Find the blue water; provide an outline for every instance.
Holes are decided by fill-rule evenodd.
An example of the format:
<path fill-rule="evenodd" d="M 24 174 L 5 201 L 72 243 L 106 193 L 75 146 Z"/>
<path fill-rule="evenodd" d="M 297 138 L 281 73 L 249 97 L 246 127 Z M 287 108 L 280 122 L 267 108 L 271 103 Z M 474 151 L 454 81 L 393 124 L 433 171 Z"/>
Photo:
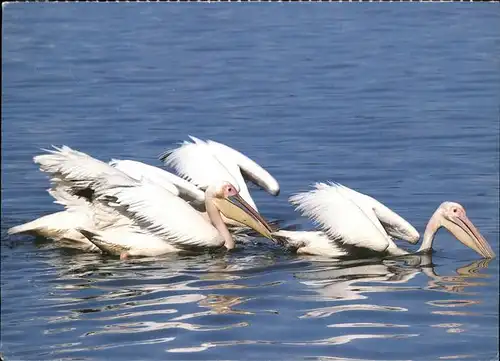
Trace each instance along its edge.
<path fill-rule="evenodd" d="M 432 259 L 396 260 L 368 259 L 344 264 L 317 257 L 300 257 L 258 238 L 228 254 L 138 259 L 125 262 L 109 257 L 55 248 L 49 240 L 6 236 L 7 228 L 59 209 L 45 191 L 49 182 L 31 161 L 41 148 L 65 144 L 103 160 L 130 158 L 158 165 L 157 155 L 191 135 L 220 141 L 242 151 L 268 169 L 279 181 L 283 192 L 276 198 L 254 188 L 252 194 L 264 216 L 306 229 L 310 227 L 286 201 L 291 194 L 308 189 L 312 182 L 334 180 L 378 198 L 422 231 L 435 208 L 444 200 L 458 201 L 498 254 L 499 243 L 499 186 L 500 12 L 497 4 L 288 4 L 59 4 L 9 4 L 3 9 L 2 74 L 2 146 L 1 351 L 6 360 L 123 360 L 206 359 L 426 360 L 451 359 L 492 360 L 498 358 L 498 259 L 486 262 L 443 230 L 438 234 Z"/>

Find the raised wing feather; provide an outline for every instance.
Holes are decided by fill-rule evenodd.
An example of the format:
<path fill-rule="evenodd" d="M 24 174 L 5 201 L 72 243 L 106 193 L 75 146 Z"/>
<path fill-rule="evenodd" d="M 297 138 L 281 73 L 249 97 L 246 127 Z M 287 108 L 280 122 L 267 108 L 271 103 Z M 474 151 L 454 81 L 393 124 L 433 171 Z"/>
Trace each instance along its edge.
<path fill-rule="evenodd" d="M 34 162 L 40 165 L 40 170 L 51 175 L 51 181 L 57 185 L 63 185 L 70 188 L 75 192 L 89 188 L 92 183 L 97 179 L 112 176 L 116 178 L 130 178 L 119 170 L 112 167 L 108 164 L 92 157 L 82 152 L 76 151 L 64 145 L 60 148 L 53 146 L 54 150 L 46 150 L 49 154 L 38 155 L 33 158 Z"/>
<path fill-rule="evenodd" d="M 52 187 L 47 191 L 55 198 L 55 202 L 64 205 L 68 210 L 88 213 L 94 222 L 94 226 L 103 229 L 110 227 L 130 226 L 134 223 L 125 217 L 115 208 L 109 208 L 107 204 L 95 201 L 94 188 L 95 182 L 106 180 L 107 184 L 130 182 L 134 180 L 121 171 L 84 153 L 72 149 L 66 145 L 52 150 L 47 150 L 48 154 L 39 155 L 34 157 L 34 162 L 40 165 L 40 169 L 51 176 Z"/>
<path fill-rule="evenodd" d="M 172 193 L 176 195 L 182 194 L 191 200 L 195 200 L 199 202 L 204 202 L 205 198 L 204 192 L 202 191 L 193 184 L 178 176 L 157 167 L 140 162 L 131 160 L 119 160 L 113 159 L 109 164 L 127 174 L 136 180 L 140 180 L 146 178 L 150 181 L 155 183 L 167 189 Z"/>
<path fill-rule="evenodd" d="M 33 159 L 35 163 L 39 164 L 40 170 L 50 175 L 52 187 L 47 191 L 55 198 L 55 202 L 63 205 L 67 208 L 71 208 L 82 206 L 86 203 L 92 203 L 94 195 L 91 185 L 96 179 L 109 176 L 109 175 L 120 176 L 128 178 L 128 176 L 104 162 L 96 159 L 82 152 L 76 151 L 64 145 L 61 148 L 53 146 L 54 150 L 46 150 L 48 154 L 37 155 Z"/>
<path fill-rule="evenodd" d="M 224 154 L 231 159 L 234 163 L 238 165 L 243 176 L 269 193 L 275 196 L 279 195 L 280 189 L 279 184 L 275 178 L 267 171 L 254 161 L 238 151 L 228 146 L 214 141 L 208 140 L 207 143 L 211 148 L 215 149 L 216 154 Z"/>
<path fill-rule="evenodd" d="M 67 209 L 71 208 L 75 208 L 86 207 L 89 203 L 87 198 L 76 195 L 70 186 L 66 185 L 62 182 L 51 182 L 53 183 L 51 188 L 47 189 L 48 193 L 55 199 L 54 203 L 62 205 Z"/>
<path fill-rule="evenodd" d="M 343 243 L 359 247 L 364 247 L 380 252 L 384 251 L 392 241 L 386 233 L 369 204 L 360 197 L 358 192 L 352 190 L 339 184 L 331 183 L 332 184 L 318 183 L 312 191 L 296 194 L 290 198 L 290 202 L 295 205 L 297 210 L 318 224 L 326 234 L 334 240 L 339 240 Z"/>
<path fill-rule="evenodd" d="M 222 180 L 228 181 L 237 187 L 239 186 L 238 180 L 228 167 L 232 164 L 225 164 L 224 159 L 220 159 L 214 153 L 207 143 L 192 136 L 193 142 L 184 141 L 180 147 L 166 152 L 161 156 L 161 160 L 167 165 L 171 167 L 182 177 L 201 187 L 206 187 Z"/>
<path fill-rule="evenodd" d="M 96 192 L 100 199 L 108 199 L 108 205 L 112 207 L 118 207 L 123 214 L 134 220 L 143 230 L 154 234 L 173 244 L 189 247 L 218 247 L 223 245 L 224 241 L 216 229 L 209 223 L 201 215 L 182 199 L 154 183 L 144 180 L 140 183 L 127 181 L 120 183 L 113 180 L 103 179 L 96 184 Z"/>
<path fill-rule="evenodd" d="M 71 188 L 58 184 L 47 191 L 55 198 L 55 203 L 64 205 L 67 211 L 74 213 L 78 213 L 88 218 L 88 220 L 92 222 L 94 228 L 102 229 L 113 228 L 124 226 L 133 226 L 133 221 L 122 215 L 117 209 L 109 207 L 105 204 L 95 200 L 91 202 L 85 198 L 74 195 Z"/>
<path fill-rule="evenodd" d="M 238 190 L 241 197 L 257 210 L 255 203 L 251 197 L 243 177 L 237 164 L 231 156 L 221 151 L 205 142 L 194 137 L 190 137 L 193 141 L 192 143 L 185 141 L 180 147 L 166 152 L 161 155 L 161 159 L 167 165 L 173 168 L 182 177 L 190 181 L 199 187 L 207 187 L 221 181 L 227 181 L 234 185 Z"/>
<path fill-rule="evenodd" d="M 335 187 L 340 187 L 342 191 L 349 195 L 349 197 L 355 200 L 357 204 L 361 205 L 362 204 L 372 209 L 375 215 L 379 222 L 376 222 L 376 225 L 382 232 L 387 234 L 396 239 L 402 239 L 414 243 L 418 242 L 419 234 L 417 230 L 407 221 L 396 213 L 374 198 L 339 184 L 335 183 Z M 383 227 L 383 229 L 379 227 L 379 223 Z"/>
<path fill-rule="evenodd" d="M 418 232 L 409 222 L 377 200 L 367 195 L 356 192 L 359 195 L 365 198 L 365 202 L 369 203 L 371 207 L 387 233 L 395 239 L 402 239 L 414 244 L 418 242 L 420 236 Z"/>

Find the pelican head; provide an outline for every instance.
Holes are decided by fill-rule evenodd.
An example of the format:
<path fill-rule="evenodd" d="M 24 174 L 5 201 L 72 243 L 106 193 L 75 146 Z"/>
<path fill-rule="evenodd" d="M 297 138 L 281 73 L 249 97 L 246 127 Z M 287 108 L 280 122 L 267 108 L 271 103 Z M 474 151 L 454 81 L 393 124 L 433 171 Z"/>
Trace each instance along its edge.
<path fill-rule="evenodd" d="M 442 203 L 435 212 L 428 223 L 421 248 L 426 249 L 430 249 L 435 234 L 440 227 L 444 227 L 456 237 L 461 243 L 474 250 L 484 258 L 494 258 L 495 254 L 491 247 L 467 216 L 464 207 L 458 203 L 446 201 Z"/>
<path fill-rule="evenodd" d="M 210 186 L 206 190 L 206 200 L 213 203 L 218 210 L 226 217 L 233 220 L 241 223 L 253 229 L 264 237 L 271 239 L 271 228 L 261 215 L 240 196 L 237 188 L 229 182 L 223 181 Z"/>

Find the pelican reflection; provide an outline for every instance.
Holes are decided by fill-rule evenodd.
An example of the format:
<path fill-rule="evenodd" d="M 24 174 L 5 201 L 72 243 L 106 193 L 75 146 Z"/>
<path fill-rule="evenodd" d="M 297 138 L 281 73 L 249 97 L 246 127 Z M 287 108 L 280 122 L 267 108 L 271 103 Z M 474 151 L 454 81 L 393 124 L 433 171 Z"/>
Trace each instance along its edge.
<path fill-rule="evenodd" d="M 376 292 L 398 292 L 422 289 L 421 284 L 409 282 L 420 274 L 427 276 L 427 283 L 423 289 L 434 291 L 466 294 L 466 288 L 477 286 L 485 284 L 479 280 L 485 280 L 490 276 L 480 272 L 488 267 L 491 259 L 480 259 L 456 268 L 456 274 L 450 275 L 439 275 L 436 271 L 432 259 L 432 254 L 423 254 L 421 255 L 411 255 L 397 259 L 380 259 L 341 261 L 334 264 L 295 273 L 295 277 L 314 292 L 316 296 L 305 296 L 309 300 L 361 300 L 367 298 L 366 294 Z"/>

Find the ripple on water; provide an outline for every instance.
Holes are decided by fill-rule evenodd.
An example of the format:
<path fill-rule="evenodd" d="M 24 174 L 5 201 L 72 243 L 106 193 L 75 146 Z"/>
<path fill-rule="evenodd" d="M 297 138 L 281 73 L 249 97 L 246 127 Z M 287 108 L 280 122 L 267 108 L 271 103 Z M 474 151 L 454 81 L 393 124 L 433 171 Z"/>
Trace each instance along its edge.
<path fill-rule="evenodd" d="M 252 187 L 251 193 L 263 214 L 294 230 L 311 227 L 287 202 L 288 197 L 317 181 L 337 181 L 376 197 L 407 219 L 420 231 L 440 201 L 457 199 L 494 249 L 498 249 L 498 34 L 499 12 L 485 7 L 418 7 L 409 12 L 400 7 L 374 7 L 331 9 L 285 7 L 209 7 L 182 11 L 180 7 L 149 4 L 64 6 L 11 4 L 3 9 L 2 147 L 1 350 L 7 360 L 77 360 L 250 359 L 379 360 L 497 359 L 498 336 L 498 260 L 480 260 L 446 232 L 436 234 L 436 253 L 395 259 L 336 260 L 294 255 L 264 239 L 242 238 L 236 251 L 127 260 L 58 249 L 48 240 L 7 236 L 7 228 L 61 208 L 47 194 L 48 179 L 31 162 L 38 148 L 66 144 L 102 159 L 129 158 L 159 165 L 157 155 L 192 134 L 232 145 L 267 168 L 279 180 L 283 193 L 276 198 Z"/>
<path fill-rule="evenodd" d="M 408 309 L 401 307 L 386 306 L 365 304 L 353 304 L 349 305 L 344 305 L 338 306 L 328 307 L 317 309 L 310 311 L 299 317 L 300 318 L 321 318 L 328 317 L 340 312 L 355 311 L 376 311 L 399 312 L 404 312 L 408 311 Z"/>
<path fill-rule="evenodd" d="M 260 257 L 241 253 L 228 259 L 224 256 L 202 259 L 205 268 L 202 272 L 199 257 L 158 259 L 154 262 L 141 260 L 121 262 L 96 255 L 65 258 L 57 251 L 46 259 L 52 270 L 44 273 L 44 282 L 50 289 L 39 308 L 26 310 L 26 318 L 20 323 L 7 312 L 2 320 L 11 339 L 22 339 L 27 334 L 22 325 L 32 325 L 46 339 L 55 340 L 46 344 L 34 340 L 32 347 L 18 349 L 18 354 L 28 359 L 35 355 L 47 357 L 89 357 L 97 350 L 113 349 L 114 353 L 125 355 L 132 350 L 145 355 L 147 345 L 162 345 L 159 350 L 183 358 L 195 354 L 203 358 L 217 358 L 226 347 L 239 348 L 271 358 L 278 349 L 296 353 L 298 349 L 307 350 L 302 356 L 315 355 L 319 358 L 337 348 L 355 344 L 343 351 L 354 354 L 368 346 L 370 341 L 396 339 L 402 344 L 405 340 L 426 338 L 427 329 L 441 330 L 450 336 L 469 333 L 466 321 L 446 321 L 446 317 L 467 317 L 474 314 L 454 310 L 466 307 L 472 309 L 481 302 L 472 298 L 466 289 L 480 287 L 470 279 L 489 279 L 478 272 L 489 265 L 483 262 L 470 263 L 458 268 L 454 275 L 439 276 L 434 272 L 423 272 L 418 263 L 392 260 L 351 261 L 332 263 L 305 258 L 283 258 L 277 266 L 269 261 L 270 254 Z M 420 327 L 413 321 L 412 314 L 417 306 L 396 296 L 425 291 L 420 307 L 429 305 L 428 314 L 420 313 Z M 432 297 L 437 289 L 451 295 L 460 293 L 463 297 L 438 300 Z M 431 314 L 445 317 L 441 322 L 432 322 Z M 450 290 L 450 285 L 461 284 L 462 290 Z M 383 296 L 384 302 L 373 303 L 379 295 Z M 33 264 L 32 270 L 42 268 L 42 264 Z M 16 274 L 8 273 L 7 279 L 17 278 Z M 266 333 L 257 332 L 265 324 Z M 420 263 L 429 263 L 429 259 L 420 259 Z M 228 267 L 228 263 L 234 262 L 235 267 Z M 10 348 L 17 349 L 12 342 Z M 7 310 L 14 306 L 7 304 Z"/>

